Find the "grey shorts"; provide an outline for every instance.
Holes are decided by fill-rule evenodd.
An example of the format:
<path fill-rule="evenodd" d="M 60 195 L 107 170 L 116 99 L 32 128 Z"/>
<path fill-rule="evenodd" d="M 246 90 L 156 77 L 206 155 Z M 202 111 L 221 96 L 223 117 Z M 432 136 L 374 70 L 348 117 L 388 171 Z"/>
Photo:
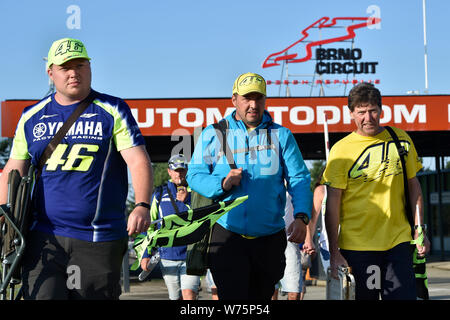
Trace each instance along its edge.
<path fill-rule="evenodd" d="M 290 292 L 299 293 L 302 291 L 303 281 L 302 275 L 301 256 L 300 249 L 297 243 L 295 243 L 288 241 L 285 251 L 286 265 L 283 277 L 280 282 L 281 284 L 281 291 L 286 292 Z"/>
<path fill-rule="evenodd" d="M 24 256 L 23 267 L 23 294 L 25 299 L 47 300 L 51 299 L 61 300 L 94 299 L 100 300 L 109 299 L 118 299 L 121 293 L 120 280 L 122 260 L 127 248 L 127 237 L 115 241 L 97 242 L 91 242 L 70 238 L 52 235 L 32 230 L 27 237 L 27 245 Z"/>
<path fill-rule="evenodd" d="M 171 260 L 161 259 L 161 272 L 167 288 L 168 290 L 170 300 L 179 300 L 182 296 L 182 290 L 188 289 L 193 291 L 197 293 L 199 288 L 200 282 L 200 277 L 186 274 L 186 261 L 177 261 Z"/>

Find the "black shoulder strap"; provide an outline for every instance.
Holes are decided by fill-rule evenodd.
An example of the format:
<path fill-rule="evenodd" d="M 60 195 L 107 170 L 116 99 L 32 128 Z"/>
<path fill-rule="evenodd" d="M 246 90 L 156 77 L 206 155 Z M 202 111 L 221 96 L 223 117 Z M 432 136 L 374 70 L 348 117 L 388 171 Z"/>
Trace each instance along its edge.
<path fill-rule="evenodd" d="M 221 137 L 218 136 L 221 145 L 221 149 L 224 154 L 231 169 L 237 169 L 237 167 L 235 163 L 232 151 L 231 151 L 227 142 L 227 136 L 228 122 L 225 118 L 216 123 L 214 123 L 213 126 L 216 130 L 217 131 L 218 129 L 221 133 Z"/>
<path fill-rule="evenodd" d="M 172 205 L 177 215 L 178 214 L 180 213 L 180 212 L 177 206 L 174 198 L 171 191 L 170 192 L 170 188 L 168 184 L 167 185 L 167 189 L 168 195 L 170 199 Z"/>
<path fill-rule="evenodd" d="M 47 146 L 40 158 L 38 164 L 37 171 L 38 169 L 38 176 L 41 173 L 45 164 L 68 131 L 73 124 L 90 104 L 91 104 L 94 99 L 94 95 L 92 89 L 87 98 L 84 99 L 72 113 L 62 126 L 54 136 Z"/>
<path fill-rule="evenodd" d="M 271 122 L 268 122 L 266 127 L 267 131 L 267 141 L 268 145 L 271 145 L 272 144 L 271 133 L 271 129 L 273 122 L 274 121 L 269 121 Z"/>
<path fill-rule="evenodd" d="M 411 208 L 409 193 L 407 174 L 406 167 L 405 157 L 407 154 L 407 152 L 403 146 L 401 146 L 400 142 L 397 135 L 391 127 L 387 126 L 385 127 L 392 137 L 395 144 L 397 148 L 402 166 L 403 170 L 404 189 L 405 197 L 405 211 L 407 219 L 410 224 L 412 229 L 412 234 L 414 231 L 414 220 Z"/>
<path fill-rule="evenodd" d="M 174 209 L 177 214 L 179 213 L 179 210 L 175 202 L 175 200 L 169 188 L 168 182 L 157 187 L 156 188 L 154 192 L 156 198 L 159 205 L 160 205 L 162 197 L 164 192 L 164 188 L 166 188 L 169 198 Z M 160 213 L 161 217 L 163 216 Z"/>
<path fill-rule="evenodd" d="M 155 199 L 156 197 L 157 205 L 158 206 L 160 205 L 162 196 L 163 194 L 164 184 L 156 187 L 153 192 L 154 197 L 153 195 L 152 199 Z M 159 206 L 158 208 L 158 211 L 151 211 L 151 220 L 152 222 L 157 220 L 158 219 L 158 215 L 160 215 L 159 210 Z M 152 206 L 153 205 L 153 201 L 155 200 L 152 200 L 152 203 L 149 205 Z M 156 226 L 154 225 L 150 225 L 154 227 Z"/>
<path fill-rule="evenodd" d="M 154 191 L 154 194 L 158 204 L 160 204 L 163 193 L 164 185 L 166 184 L 162 184 L 162 185 L 157 186 Z"/>

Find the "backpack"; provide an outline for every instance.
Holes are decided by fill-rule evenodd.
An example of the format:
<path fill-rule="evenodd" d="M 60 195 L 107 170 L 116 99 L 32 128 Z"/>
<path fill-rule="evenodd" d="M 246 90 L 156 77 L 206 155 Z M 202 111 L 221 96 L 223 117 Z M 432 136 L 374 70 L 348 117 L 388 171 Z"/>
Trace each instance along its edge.
<path fill-rule="evenodd" d="M 191 275 L 202 276 L 206 274 L 208 267 L 208 263 L 207 258 L 209 250 L 209 245 L 211 234 L 211 229 L 208 229 L 208 231 L 200 241 L 187 246 L 186 267 L 186 274 Z M 232 154 L 226 141 L 227 135 L 228 121 L 225 119 L 221 119 L 218 123 L 214 123 L 213 127 L 221 133 L 223 139 L 218 139 L 221 143 L 221 149 L 226 157 L 231 169 L 236 169 L 237 167 Z M 199 208 L 213 204 L 214 200 L 203 196 L 191 188 L 191 208 L 194 209 Z M 196 132 L 194 132 L 194 140 L 195 139 Z"/>
<path fill-rule="evenodd" d="M 229 125 L 227 120 L 225 118 L 216 123 L 213 124 L 214 129 L 219 131 L 222 136 L 222 139 L 218 138 L 221 144 L 221 152 L 226 156 L 228 164 L 229 164 L 231 169 L 236 169 L 237 167 L 234 161 L 231 150 L 226 142 L 227 136 L 227 130 Z M 191 208 L 194 209 L 210 205 L 215 202 L 213 199 L 207 198 L 196 192 L 195 190 L 191 189 Z M 194 139 L 196 140 L 195 135 L 199 135 L 200 132 L 194 132 Z"/>

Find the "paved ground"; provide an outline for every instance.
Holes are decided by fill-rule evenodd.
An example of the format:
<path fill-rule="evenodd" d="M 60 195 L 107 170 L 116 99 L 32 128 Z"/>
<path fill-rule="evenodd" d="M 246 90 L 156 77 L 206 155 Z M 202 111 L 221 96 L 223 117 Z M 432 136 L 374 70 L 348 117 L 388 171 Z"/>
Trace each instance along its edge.
<path fill-rule="evenodd" d="M 450 300 L 450 261 L 446 261 L 444 262 L 431 262 L 427 263 L 427 273 L 428 277 L 430 300 Z M 130 292 L 121 294 L 120 300 L 168 300 L 167 290 L 162 279 L 153 279 L 149 281 L 140 282 L 136 279 L 132 278 L 130 284 Z M 307 286 L 307 291 L 305 295 L 305 300 L 325 300 L 326 293 L 325 281 L 318 280 L 315 285 Z M 211 300 L 211 296 L 204 285 L 206 281 L 202 281 L 202 290 L 200 291 L 199 300 Z M 287 296 L 279 296 L 279 300 L 286 300 Z"/>

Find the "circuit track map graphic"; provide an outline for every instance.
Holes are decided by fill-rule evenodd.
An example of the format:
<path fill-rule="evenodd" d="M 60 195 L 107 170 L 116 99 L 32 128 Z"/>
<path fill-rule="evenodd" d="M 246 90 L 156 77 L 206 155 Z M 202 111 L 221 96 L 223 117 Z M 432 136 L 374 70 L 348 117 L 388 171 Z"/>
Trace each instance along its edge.
<path fill-rule="evenodd" d="M 353 39 L 356 35 L 355 30 L 380 23 L 381 19 L 374 17 L 336 17 L 331 19 L 328 17 L 322 17 L 306 28 L 301 33 L 301 38 L 283 50 L 269 55 L 264 61 L 262 65 L 263 68 L 278 66 L 280 62 L 284 61 L 288 63 L 299 63 L 309 61 L 312 57 L 312 47 Z M 315 41 L 309 40 L 311 29 L 316 28 L 325 30 L 328 28 L 339 27 L 339 23 L 349 22 L 348 21 L 352 23 L 344 28 L 345 34 L 339 36 L 331 37 Z M 297 53 L 287 53 L 296 46 Z M 353 23 L 355 21 L 363 21 L 359 23 Z M 300 45 L 306 43 L 304 47 Z"/>

